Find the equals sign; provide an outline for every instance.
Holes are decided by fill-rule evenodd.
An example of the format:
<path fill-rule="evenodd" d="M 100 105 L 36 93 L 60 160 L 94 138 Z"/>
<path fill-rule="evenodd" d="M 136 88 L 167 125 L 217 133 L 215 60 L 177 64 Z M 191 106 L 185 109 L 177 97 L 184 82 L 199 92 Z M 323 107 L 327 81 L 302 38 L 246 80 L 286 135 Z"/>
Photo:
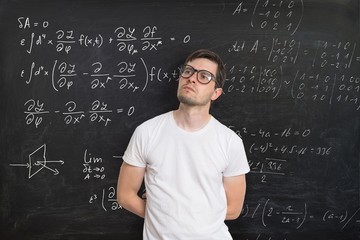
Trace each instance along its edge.
<path fill-rule="evenodd" d="M 123 109 L 117 109 L 117 113 L 122 113 L 123 111 Z"/>
<path fill-rule="evenodd" d="M 356 61 L 360 61 L 360 57 L 356 57 Z"/>

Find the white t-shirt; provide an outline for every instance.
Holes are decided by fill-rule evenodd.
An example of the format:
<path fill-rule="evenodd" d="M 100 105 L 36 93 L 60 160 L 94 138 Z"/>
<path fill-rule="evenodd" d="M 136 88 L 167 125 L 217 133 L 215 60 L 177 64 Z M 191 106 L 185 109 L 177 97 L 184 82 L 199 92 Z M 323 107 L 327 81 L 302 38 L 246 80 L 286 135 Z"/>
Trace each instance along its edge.
<path fill-rule="evenodd" d="M 250 171 L 242 141 L 234 132 L 212 117 L 205 127 L 198 131 L 188 132 L 178 127 L 173 117 L 173 112 L 168 112 L 147 121 L 136 128 L 123 157 L 124 161 L 131 165 L 146 168 L 145 175 L 145 183 L 147 200 L 143 236 L 144 240 L 227 240 L 232 238 L 225 223 L 227 203 L 222 178 L 245 174 Z"/>

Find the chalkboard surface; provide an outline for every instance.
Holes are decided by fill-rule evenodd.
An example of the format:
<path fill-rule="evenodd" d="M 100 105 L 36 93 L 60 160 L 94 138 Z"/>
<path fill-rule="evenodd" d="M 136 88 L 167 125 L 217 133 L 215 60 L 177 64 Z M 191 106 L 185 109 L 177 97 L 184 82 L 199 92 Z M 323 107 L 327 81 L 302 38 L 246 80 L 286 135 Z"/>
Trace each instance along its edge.
<path fill-rule="evenodd" d="M 224 87 L 224 94 L 212 107 L 212 114 L 243 138 L 252 172 L 247 175 L 248 189 L 243 212 L 237 220 L 227 222 L 234 239 L 261 240 L 279 240 L 360 239 L 360 46 L 359 23 L 360 3 L 356 0 L 273 0 L 177 1 L 39 1 L 2 0 L 0 5 L 0 239 L 141 239 L 143 221 L 120 207 L 116 201 L 116 183 L 122 155 L 136 126 L 155 115 L 177 108 L 176 92 L 179 66 L 191 51 L 201 48 L 207 48 L 219 53 L 227 65 L 227 80 Z"/>

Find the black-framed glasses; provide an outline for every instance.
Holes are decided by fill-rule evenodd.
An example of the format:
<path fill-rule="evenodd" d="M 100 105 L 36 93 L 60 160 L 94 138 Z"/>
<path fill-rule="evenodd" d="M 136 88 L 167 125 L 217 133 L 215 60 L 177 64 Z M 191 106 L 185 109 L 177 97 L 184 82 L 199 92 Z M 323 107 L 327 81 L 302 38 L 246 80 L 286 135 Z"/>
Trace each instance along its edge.
<path fill-rule="evenodd" d="M 210 72 L 206 70 L 198 70 L 189 65 L 182 65 L 180 69 L 180 73 L 181 77 L 186 78 L 190 78 L 196 71 L 197 75 L 197 79 L 199 83 L 204 84 L 208 84 L 212 79 L 217 85 L 216 81 L 215 76 Z"/>

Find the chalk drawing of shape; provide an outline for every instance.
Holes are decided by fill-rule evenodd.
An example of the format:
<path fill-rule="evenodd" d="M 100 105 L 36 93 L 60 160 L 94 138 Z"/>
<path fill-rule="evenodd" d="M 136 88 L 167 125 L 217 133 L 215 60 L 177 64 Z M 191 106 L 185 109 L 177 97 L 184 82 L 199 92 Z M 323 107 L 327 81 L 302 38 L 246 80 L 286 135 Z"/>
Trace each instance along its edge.
<path fill-rule="evenodd" d="M 29 179 L 35 175 L 44 168 L 46 167 L 46 144 L 44 144 L 30 154 L 29 155 Z"/>
<path fill-rule="evenodd" d="M 24 164 L 17 163 L 13 164 L 10 164 L 10 166 L 19 167 L 25 167 L 29 169 L 28 172 L 28 176 L 29 180 L 31 178 L 42 170 L 46 169 L 53 172 L 55 176 L 56 175 L 60 173 L 59 172 L 56 168 L 54 169 L 51 168 L 46 164 L 51 163 L 57 163 L 64 164 L 64 161 L 60 160 L 52 161 L 48 161 L 46 158 L 46 144 L 44 144 L 38 148 L 30 154 L 29 155 L 29 159 L 28 163 Z"/>

